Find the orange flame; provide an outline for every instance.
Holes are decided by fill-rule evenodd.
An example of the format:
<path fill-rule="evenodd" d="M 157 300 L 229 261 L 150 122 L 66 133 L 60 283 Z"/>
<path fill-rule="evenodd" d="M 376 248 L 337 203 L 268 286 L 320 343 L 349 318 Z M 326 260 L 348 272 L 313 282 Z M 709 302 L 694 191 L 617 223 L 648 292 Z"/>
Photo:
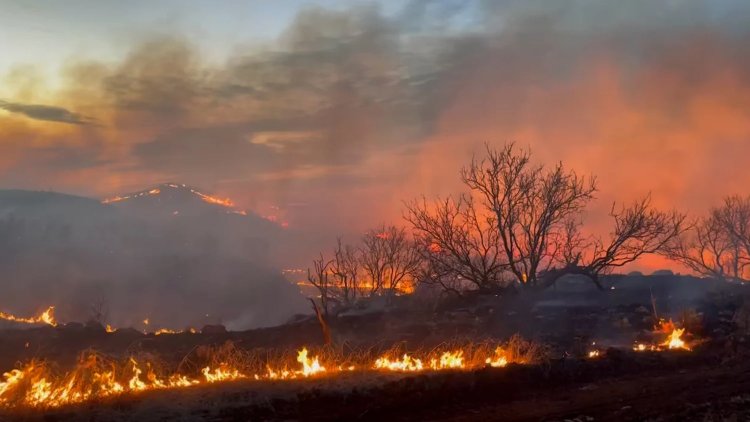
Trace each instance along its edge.
<path fill-rule="evenodd" d="M 18 317 L 14 315 L 4 312 L 0 312 L 0 319 L 17 322 L 31 324 L 38 324 L 43 323 L 52 326 L 56 326 L 57 324 L 54 315 L 54 306 L 50 306 L 38 316 L 28 318 Z"/>
<path fill-rule="evenodd" d="M 404 354 L 401 359 L 393 360 L 385 356 L 377 359 L 372 366 L 357 367 L 352 365 L 333 365 L 328 369 L 322 365 L 319 358 L 310 354 L 304 346 L 297 354 L 296 360 L 299 365 L 298 369 L 277 369 L 267 365 L 265 373 L 250 374 L 226 363 L 220 363 L 217 367 L 206 366 L 201 369 L 198 376 L 190 376 L 176 373 L 168 376 L 159 375 L 148 361 L 144 363 L 131 357 L 121 366 L 104 361 L 95 354 L 84 355 L 73 370 L 61 376 L 55 376 L 44 364 L 33 361 L 19 368 L 5 373 L 0 379 L 0 407 L 25 407 L 50 408 L 123 394 L 148 390 L 182 388 L 198 385 L 244 379 L 267 380 L 287 380 L 313 377 L 368 368 L 379 370 L 406 372 L 452 370 L 462 370 L 472 367 L 466 363 L 464 350 L 444 351 L 427 360 Z M 487 358 L 487 363 L 497 367 L 506 365 L 508 361 L 502 348 L 496 348 L 494 356 Z"/>

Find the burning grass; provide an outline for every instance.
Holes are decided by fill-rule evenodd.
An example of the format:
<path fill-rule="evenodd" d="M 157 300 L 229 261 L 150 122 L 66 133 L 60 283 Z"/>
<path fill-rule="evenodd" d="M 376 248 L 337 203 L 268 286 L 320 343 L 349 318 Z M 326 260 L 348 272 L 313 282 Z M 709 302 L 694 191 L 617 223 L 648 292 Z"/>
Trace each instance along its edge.
<path fill-rule="evenodd" d="M 54 316 L 54 306 L 49 306 L 46 310 L 35 317 L 19 317 L 12 314 L 6 313 L 0 311 L 0 319 L 15 322 L 29 324 L 46 324 L 52 326 L 56 326 L 57 322 Z"/>
<path fill-rule="evenodd" d="M 655 330 L 655 334 L 659 336 L 664 336 L 663 341 L 657 344 L 653 344 L 637 343 L 633 346 L 633 350 L 638 352 L 647 351 L 678 350 L 683 350 L 690 351 L 691 349 L 690 345 L 682 338 L 685 334 L 685 328 L 678 328 L 672 320 L 661 320 Z"/>
<path fill-rule="evenodd" d="M 489 366 L 501 367 L 511 363 L 540 363 L 548 358 L 546 348 L 515 335 L 505 344 L 488 341 L 476 343 L 454 341 L 442 344 L 430 350 L 405 350 L 401 344 L 384 351 L 373 349 L 354 350 L 345 345 L 309 350 L 305 347 L 297 351 L 285 350 L 242 350 L 229 341 L 219 346 L 203 346 L 196 349 L 182 360 L 176 369 L 170 369 L 151 355 L 131 356 L 125 359 L 116 359 L 91 351 L 83 352 L 73 370 L 64 371 L 49 362 L 32 361 L 4 374 L 0 384 L 0 406 L 7 408 L 49 408 L 151 390 L 183 388 L 220 382 L 246 379 L 261 381 L 275 381 L 335 376 L 344 372 L 359 371 L 409 372 L 455 370 L 471 370 Z"/>

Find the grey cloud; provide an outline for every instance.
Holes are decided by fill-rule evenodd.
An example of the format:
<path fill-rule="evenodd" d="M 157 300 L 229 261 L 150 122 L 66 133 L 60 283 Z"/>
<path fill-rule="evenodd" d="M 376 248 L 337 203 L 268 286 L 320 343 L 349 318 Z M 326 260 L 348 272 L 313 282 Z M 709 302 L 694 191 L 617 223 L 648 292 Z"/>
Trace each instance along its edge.
<path fill-rule="evenodd" d="M 34 104 L 19 103 L 0 100 L 0 108 L 9 112 L 21 114 L 32 119 L 44 121 L 56 122 L 80 125 L 87 125 L 95 123 L 93 119 L 71 111 L 62 107 Z"/>

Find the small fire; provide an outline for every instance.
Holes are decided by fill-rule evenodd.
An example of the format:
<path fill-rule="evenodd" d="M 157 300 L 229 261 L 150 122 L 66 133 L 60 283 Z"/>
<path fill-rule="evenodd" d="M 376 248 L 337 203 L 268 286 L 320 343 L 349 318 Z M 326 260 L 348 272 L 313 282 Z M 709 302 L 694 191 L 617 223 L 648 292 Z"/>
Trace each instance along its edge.
<path fill-rule="evenodd" d="M 598 350 L 592 350 L 588 352 L 588 358 L 596 358 L 600 356 L 600 351 Z"/>
<path fill-rule="evenodd" d="M 304 348 L 298 352 L 297 362 L 301 363 L 303 365 L 302 374 L 306 377 L 320 373 L 326 371 L 325 367 L 321 366 L 317 358 L 309 358 L 307 349 Z"/>
<path fill-rule="evenodd" d="M 665 346 L 669 349 L 679 349 L 690 350 L 690 349 L 681 338 L 684 333 L 685 329 L 674 329 L 670 334 L 667 340 L 660 345 Z"/>
<path fill-rule="evenodd" d="M 113 333 L 118 330 L 117 329 L 112 327 L 111 325 L 107 324 L 105 328 L 105 329 L 107 333 Z"/>
<path fill-rule="evenodd" d="M 229 208 L 236 206 L 233 201 L 227 198 L 224 199 L 212 196 L 199 192 L 195 190 L 191 189 L 191 192 L 198 196 L 205 202 L 212 204 L 218 205 Z"/>
<path fill-rule="evenodd" d="M 20 317 L 10 314 L 4 312 L 0 312 L 0 319 L 16 322 L 32 324 L 38 324 L 43 323 L 52 326 L 56 326 L 57 322 L 54 316 L 54 306 L 50 306 L 38 316 L 28 318 Z"/>
<path fill-rule="evenodd" d="M 430 368 L 434 370 L 453 369 L 464 368 L 464 364 L 463 351 L 459 350 L 460 351 L 449 352 L 445 352 L 437 359 L 432 359 L 430 364 Z"/>
<path fill-rule="evenodd" d="M 485 363 L 492 367 L 505 367 L 508 363 L 508 359 L 506 351 L 501 347 L 497 347 L 495 351 L 494 357 L 486 359 Z"/>
<path fill-rule="evenodd" d="M 377 369 L 384 369 L 392 371 L 406 371 L 410 372 L 421 371 L 425 368 L 421 360 L 413 358 L 407 354 L 404 354 L 400 360 L 391 360 L 387 357 L 382 357 L 376 360 L 374 367 Z"/>
<path fill-rule="evenodd" d="M 423 364 L 423 359 L 415 358 L 407 354 L 403 355 L 400 360 L 392 360 L 386 356 L 379 358 L 375 361 L 374 368 L 392 371 L 407 372 L 416 372 L 428 369 L 434 370 L 457 369 L 461 369 L 465 368 L 464 353 L 461 349 L 456 351 L 447 351 L 442 353 L 439 357 L 430 359 L 429 365 Z"/>
<path fill-rule="evenodd" d="M 633 347 L 633 351 L 660 351 L 665 349 L 672 350 L 691 350 L 690 346 L 681 338 L 685 333 L 685 329 L 676 327 L 673 321 L 666 321 L 662 320 L 656 330 L 656 331 L 666 335 L 666 339 L 661 343 L 657 345 L 649 345 L 641 343 L 636 343 Z"/>
<path fill-rule="evenodd" d="M 179 334 L 186 333 L 194 334 L 198 332 L 198 330 L 194 328 L 191 327 L 184 330 L 174 330 L 165 328 L 161 328 L 155 331 L 153 335 L 175 334 Z"/>

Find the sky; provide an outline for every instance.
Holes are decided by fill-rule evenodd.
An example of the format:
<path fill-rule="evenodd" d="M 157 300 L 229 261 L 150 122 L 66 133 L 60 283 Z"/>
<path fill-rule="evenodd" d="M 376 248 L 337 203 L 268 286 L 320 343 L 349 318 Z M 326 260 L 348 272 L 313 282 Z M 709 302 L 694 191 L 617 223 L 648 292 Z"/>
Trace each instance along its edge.
<path fill-rule="evenodd" d="M 102 198 L 169 181 L 195 185 L 262 213 L 275 206 L 290 224 L 334 241 L 337 234 L 357 233 L 384 222 L 399 222 L 404 200 L 461 192 L 459 170 L 487 143 L 498 146 L 510 140 L 531 148 L 537 162 L 551 164 L 561 161 L 580 173 L 597 175 L 600 190 L 587 218 L 606 232 L 606 212 L 614 201 L 627 202 L 650 193 L 656 205 L 700 214 L 728 194 L 750 194 L 750 36 L 750 2 L 743 0 L 696 1 L 543 0 L 263 1 L 220 1 L 0 0 L 0 188 L 51 190 Z"/>

